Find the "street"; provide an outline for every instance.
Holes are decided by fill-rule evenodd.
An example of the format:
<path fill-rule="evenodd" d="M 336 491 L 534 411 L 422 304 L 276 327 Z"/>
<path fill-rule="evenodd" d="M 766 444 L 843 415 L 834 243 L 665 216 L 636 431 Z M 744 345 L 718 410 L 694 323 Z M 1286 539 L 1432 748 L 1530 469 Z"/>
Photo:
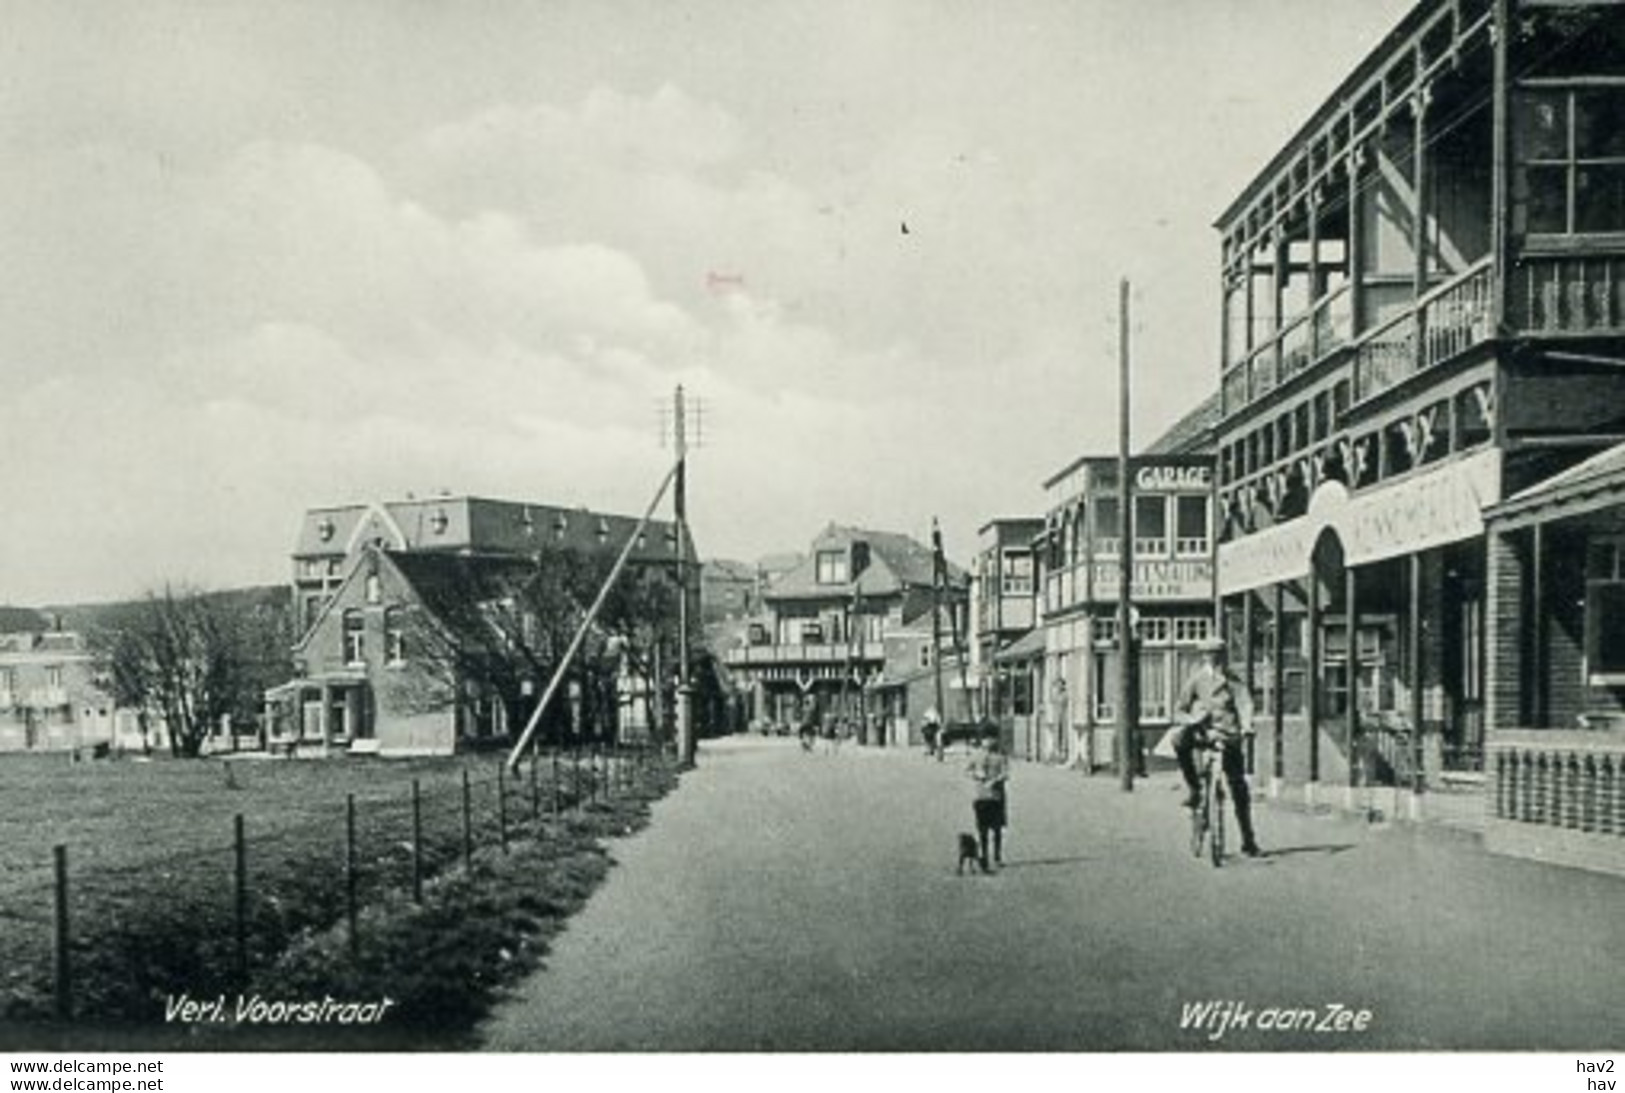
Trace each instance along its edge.
<path fill-rule="evenodd" d="M 498 1051 L 759 1050 L 1001 1051 L 1200 1050 L 1550 1050 L 1618 1047 L 1625 1002 L 1625 880 L 1486 855 L 1469 836 L 1258 806 L 1262 859 L 1231 858 L 1221 870 L 1190 857 L 1176 773 L 1157 773 L 1125 795 L 1112 777 L 1013 763 L 1005 868 L 994 875 L 955 875 L 956 833 L 972 829 L 963 753 L 937 764 L 917 753 L 856 749 L 805 754 L 791 741 L 752 738 L 707 742 L 679 790 L 658 805 L 650 829 L 611 848 L 619 865 L 534 974 L 480 1028 L 483 1046 Z"/>

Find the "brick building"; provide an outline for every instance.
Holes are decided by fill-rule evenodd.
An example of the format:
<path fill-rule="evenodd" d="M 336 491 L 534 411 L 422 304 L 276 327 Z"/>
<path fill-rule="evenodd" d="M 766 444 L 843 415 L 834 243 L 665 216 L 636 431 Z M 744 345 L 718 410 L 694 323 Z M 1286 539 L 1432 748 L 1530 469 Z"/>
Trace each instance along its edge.
<path fill-rule="evenodd" d="M 625 545 L 638 524 L 636 518 L 551 506 L 466 497 L 444 497 L 393 503 L 314 509 L 304 515 L 293 554 L 293 588 L 301 635 L 293 649 L 296 677 L 266 695 L 272 747 L 396 754 L 440 754 L 514 735 L 548 681 L 532 673 L 481 671 L 467 659 L 471 649 L 490 646 L 493 632 L 510 629 L 515 640 L 537 628 L 537 620 L 524 618 L 524 588 L 541 556 L 564 551 L 611 558 Z M 651 574 L 675 588 L 676 538 L 672 523 L 651 521 L 633 545 L 623 581 Z M 647 679 L 623 678 L 618 729 L 644 731 L 649 720 Z M 570 692 L 556 703 L 559 717 L 570 717 L 592 697 Z M 699 619 L 697 565 L 690 572 L 691 618 Z"/>

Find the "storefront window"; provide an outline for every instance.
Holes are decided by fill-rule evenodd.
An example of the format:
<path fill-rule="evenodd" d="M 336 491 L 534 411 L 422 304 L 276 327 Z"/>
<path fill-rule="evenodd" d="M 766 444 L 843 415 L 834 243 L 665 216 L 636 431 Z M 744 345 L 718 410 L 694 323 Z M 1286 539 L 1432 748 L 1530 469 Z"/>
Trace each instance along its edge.
<path fill-rule="evenodd" d="M 1587 553 L 1587 580 L 1585 614 L 1585 628 L 1588 674 L 1593 684 L 1625 684 L 1625 540 L 1603 539 L 1591 541 Z"/>

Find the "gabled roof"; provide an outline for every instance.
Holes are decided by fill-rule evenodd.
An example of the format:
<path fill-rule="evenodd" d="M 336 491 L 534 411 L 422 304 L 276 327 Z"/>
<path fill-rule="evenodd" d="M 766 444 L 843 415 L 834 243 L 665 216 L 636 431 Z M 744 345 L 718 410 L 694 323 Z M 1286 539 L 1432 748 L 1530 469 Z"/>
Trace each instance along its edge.
<path fill-rule="evenodd" d="M 422 605 L 443 623 L 466 617 L 469 605 L 493 602 L 518 594 L 537 571 L 531 559 L 509 555 L 453 554 L 383 551 L 383 556 L 413 591 Z"/>
<path fill-rule="evenodd" d="M 910 588 L 930 588 L 934 580 L 933 554 L 930 548 L 903 534 L 831 524 L 814 539 L 812 550 L 797 566 L 772 583 L 764 594 L 764 599 L 828 598 L 850 595 L 856 582 L 864 595 L 889 595 Z M 816 579 L 817 554 L 821 550 L 846 548 L 855 542 L 864 542 L 869 546 L 870 564 L 855 583 L 821 584 Z M 963 570 L 948 561 L 947 572 L 950 587 L 963 587 L 968 578 Z"/>

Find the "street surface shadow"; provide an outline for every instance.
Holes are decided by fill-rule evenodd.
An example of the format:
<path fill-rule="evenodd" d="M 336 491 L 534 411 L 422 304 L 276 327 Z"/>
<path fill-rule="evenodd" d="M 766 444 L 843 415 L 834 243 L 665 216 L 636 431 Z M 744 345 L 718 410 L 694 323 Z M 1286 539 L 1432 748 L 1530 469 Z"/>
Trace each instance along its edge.
<path fill-rule="evenodd" d="M 1321 844 L 1302 846 L 1291 846 L 1265 850 L 1257 857 L 1260 861 L 1287 857 L 1302 854 L 1322 854 L 1330 856 L 1354 849 L 1355 843 L 1337 843 L 1335 844 Z"/>
<path fill-rule="evenodd" d="M 1069 857 L 1059 857 L 1008 861 L 1004 862 L 1000 868 L 1004 870 L 1032 867 L 1044 867 L 1077 864 L 1089 862 L 1095 859 L 1087 856 L 1073 856 Z"/>

